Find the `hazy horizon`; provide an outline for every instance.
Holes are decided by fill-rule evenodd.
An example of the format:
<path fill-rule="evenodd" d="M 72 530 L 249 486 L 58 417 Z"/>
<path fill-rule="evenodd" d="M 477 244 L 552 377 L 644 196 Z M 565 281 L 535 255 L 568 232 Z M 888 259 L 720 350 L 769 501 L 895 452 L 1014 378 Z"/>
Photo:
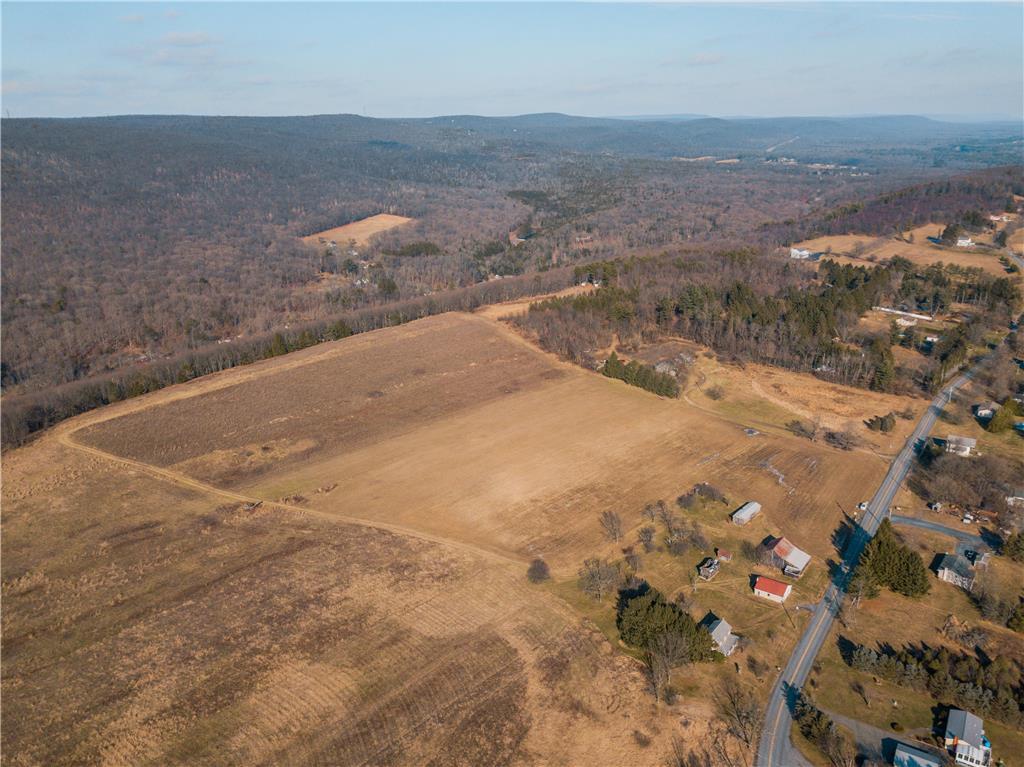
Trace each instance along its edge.
<path fill-rule="evenodd" d="M 1022 71 L 1024 10 L 1020 3 L 801 3 L 767 5 L 703 4 L 294 3 L 3 3 L 3 109 L 10 117 L 73 117 L 151 114 L 282 116 L 349 113 L 382 118 L 419 118 L 466 114 L 494 116 L 546 113 L 633 118 L 689 114 L 748 117 L 902 115 L 938 116 L 948 120 L 1019 120 L 1024 108 L 1024 75 Z"/>

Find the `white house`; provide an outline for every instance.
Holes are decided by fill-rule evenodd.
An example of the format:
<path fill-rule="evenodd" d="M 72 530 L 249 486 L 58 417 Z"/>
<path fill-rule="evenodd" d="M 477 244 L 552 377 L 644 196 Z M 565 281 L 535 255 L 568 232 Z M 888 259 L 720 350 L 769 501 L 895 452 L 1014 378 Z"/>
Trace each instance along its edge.
<path fill-rule="evenodd" d="M 965 235 L 961 235 L 957 237 L 956 246 L 961 247 L 971 248 L 975 247 L 975 243 L 973 241 L 970 236 Z"/>
<path fill-rule="evenodd" d="M 977 444 L 977 440 L 973 438 L 953 435 L 949 435 L 946 440 L 945 449 L 945 453 L 953 453 L 962 456 L 968 456 L 972 454 Z"/>
<path fill-rule="evenodd" d="M 739 637 L 731 632 L 731 625 L 724 620 L 710 613 L 705 620 L 705 624 L 718 650 L 724 655 L 728 657 L 735 650 L 739 640 Z"/>
<path fill-rule="evenodd" d="M 951 709 L 948 715 L 945 737 L 945 745 L 954 757 L 956 764 L 968 767 L 987 767 L 991 761 L 991 745 L 984 732 L 982 719 L 969 712 L 957 709 Z"/>
<path fill-rule="evenodd" d="M 790 249 L 790 258 L 795 259 L 800 259 L 802 260 L 810 258 L 813 254 L 809 249 L 803 249 L 794 247 Z"/>
<path fill-rule="evenodd" d="M 744 525 L 760 513 L 762 508 L 760 503 L 755 501 L 749 501 L 745 503 L 731 515 L 731 521 L 737 525 Z"/>
<path fill-rule="evenodd" d="M 755 595 L 775 602 L 782 603 L 787 599 L 792 590 L 792 585 L 764 576 L 758 576 L 755 581 L 753 591 Z"/>
<path fill-rule="evenodd" d="M 975 414 L 978 418 L 987 419 L 992 418 L 1001 407 L 998 403 L 992 401 L 986 403 L 980 404 L 975 407 Z"/>
<path fill-rule="evenodd" d="M 1024 486 L 1010 491 L 1010 494 L 1005 497 L 1006 504 L 1013 508 L 1019 508 L 1024 507 Z"/>
<path fill-rule="evenodd" d="M 937 562 L 936 573 L 939 579 L 957 586 L 967 591 L 971 591 L 974 584 L 975 574 L 970 561 L 964 555 L 947 553 Z"/>

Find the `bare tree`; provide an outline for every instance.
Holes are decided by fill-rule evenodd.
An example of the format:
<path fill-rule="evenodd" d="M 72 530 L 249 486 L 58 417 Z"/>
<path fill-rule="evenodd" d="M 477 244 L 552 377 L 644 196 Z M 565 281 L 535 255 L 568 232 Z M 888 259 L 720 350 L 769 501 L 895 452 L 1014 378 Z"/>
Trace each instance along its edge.
<path fill-rule="evenodd" d="M 651 552 L 654 548 L 654 538 L 656 531 L 654 527 L 648 526 L 644 526 L 639 529 L 637 535 L 638 540 L 642 545 L 646 552 Z"/>
<path fill-rule="evenodd" d="M 862 698 L 866 706 L 870 707 L 870 701 L 866 693 L 866 689 L 860 681 L 856 681 L 851 684 L 851 688 L 853 692 Z"/>
<path fill-rule="evenodd" d="M 671 632 L 665 632 L 655 636 L 649 644 L 647 652 L 647 660 L 655 695 L 658 700 L 668 700 L 668 684 L 672 669 L 687 663 L 689 659 L 690 649 L 690 644 L 687 638 L 677 633 Z"/>
<path fill-rule="evenodd" d="M 761 731 L 763 712 L 762 706 L 752 691 L 730 676 L 719 687 L 714 696 L 717 709 L 729 735 L 737 741 L 748 755 L 752 755 Z"/>
<path fill-rule="evenodd" d="M 618 585 L 621 579 L 619 568 L 606 560 L 591 558 L 584 561 L 583 565 L 579 572 L 579 586 L 587 594 L 600 601 Z"/>
<path fill-rule="evenodd" d="M 654 522 L 657 514 L 657 506 L 653 503 L 647 503 L 641 513 L 643 519 L 649 522 Z"/>
<path fill-rule="evenodd" d="M 610 541 L 616 542 L 622 539 L 622 522 L 620 517 L 616 512 L 609 510 L 605 510 L 600 517 L 601 525 Z"/>

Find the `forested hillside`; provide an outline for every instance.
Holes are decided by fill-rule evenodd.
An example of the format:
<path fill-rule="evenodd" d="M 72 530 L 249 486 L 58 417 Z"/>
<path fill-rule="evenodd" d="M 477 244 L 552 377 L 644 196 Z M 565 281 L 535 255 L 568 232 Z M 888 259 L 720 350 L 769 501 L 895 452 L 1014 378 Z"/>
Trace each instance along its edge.
<path fill-rule="evenodd" d="M 617 340 L 626 350 L 671 335 L 705 344 L 727 359 L 741 363 L 758 362 L 816 374 L 825 380 L 884 391 L 925 392 L 934 390 L 966 357 L 969 345 L 981 343 L 988 330 L 1005 328 L 1020 306 L 1021 293 L 1016 279 L 991 276 L 979 270 L 937 265 L 920 268 L 903 259 L 893 259 L 888 265 L 868 268 L 825 260 L 817 270 L 771 257 L 767 252 L 750 249 L 735 251 L 705 250 L 591 266 L 602 283 L 596 293 L 535 303 L 516 323 L 536 336 L 543 346 L 577 363 L 593 367 L 600 363 L 594 353 L 607 349 Z M 860 317 L 875 304 L 905 306 L 912 311 L 948 312 L 954 304 L 972 307 L 971 321 L 954 327 L 933 344 L 913 333 L 871 332 L 859 326 Z M 898 342 L 926 354 L 924 363 L 911 369 L 897 364 L 892 349 Z"/>
<path fill-rule="evenodd" d="M 510 118 L 449 117 L 420 120 L 379 120 L 342 115 L 299 118 L 126 117 L 71 120 L 3 120 L 2 386 L 7 405 L 11 397 L 132 370 L 135 366 L 259 338 L 312 323 L 324 327 L 341 318 L 506 277 L 604 259 L 651 255 L 709 244 L 734 250 L 780 242 L 798 232 L 857 226 L 879 229 L 966 205 L 994 205 L 1020 186 L 1020 177 L 994 172 L 949 182 L 950 168 L 981 168 L 1001 162 L 1020 128 L 1006 125 L 954 125 L 918 119 L 629 121 L 538 115 Z M 415 220 L 356 249 L 306 246 L 298 238 L 385 211 Z M 871 202 L 877 194 L 940 178 L 916 193 Z"/>

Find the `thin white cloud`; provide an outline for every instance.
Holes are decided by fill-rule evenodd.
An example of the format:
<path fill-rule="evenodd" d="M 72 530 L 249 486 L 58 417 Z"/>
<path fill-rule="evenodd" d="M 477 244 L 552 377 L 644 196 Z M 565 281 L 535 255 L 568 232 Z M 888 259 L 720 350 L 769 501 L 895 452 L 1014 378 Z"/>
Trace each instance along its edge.
<path fill-rule="evenodd" d="M 709 52 L 697 52 L 688 57 L 687 62 L 688 66 L 711 66 L 722 62 L 724 58 L 721 54 Z"/>
<path fill-rule="evenodd" d="M 118 17 L 118 21 L 127 24 L 139 24 L 145 21 L 145 16 L 142 14 L 127 14 Z"/>
<path fill-rule="evenodd" d="M 161 37 L 161 43 L 170 46 L 188 48 L 210 46 L 220 41 L 204 32 L 182 33 L 170 32 Z"/>

